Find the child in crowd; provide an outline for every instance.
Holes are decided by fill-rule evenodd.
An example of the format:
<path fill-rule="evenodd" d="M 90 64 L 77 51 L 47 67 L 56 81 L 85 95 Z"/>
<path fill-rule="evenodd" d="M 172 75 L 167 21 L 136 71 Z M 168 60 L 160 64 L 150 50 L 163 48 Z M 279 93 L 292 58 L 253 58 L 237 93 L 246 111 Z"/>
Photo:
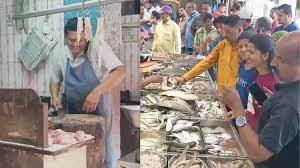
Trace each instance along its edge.
<path fill-rule="evenodd" d="M 236 88 L 239 94 L 243 105 L 245 109 L 247 108 L 249 91 L 247 89 L 250 84 L 253 83 L 257 75 L 257 71 L 255 68 L 247 69 L 245 67 L 246 58 L 248 43 L 249 45 L 249 39 L 256 33 L 253 31 L 245 31 L 239 36 L 238 47 L 238 53 L 240 60 L 240 65 L 239 69 L 238 78 L 236 86 Z"/>

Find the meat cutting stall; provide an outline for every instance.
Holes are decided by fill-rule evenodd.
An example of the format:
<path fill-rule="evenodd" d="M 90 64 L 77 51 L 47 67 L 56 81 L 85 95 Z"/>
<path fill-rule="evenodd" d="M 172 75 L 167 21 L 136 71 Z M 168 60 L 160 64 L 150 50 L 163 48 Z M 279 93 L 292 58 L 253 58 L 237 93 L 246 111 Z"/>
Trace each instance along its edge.
<path fill-rule="evenodd" d="M 141 165 L 146 168 L 162 167 L 175 168 L 179 167 L 186 168 L 194 167 L 203 168 L 209 168 L 224 167 L 237 168 L 241 167 L 246 168 L 254 168 L 253 163 L 248 159 L 248 155 L 239 138 L 236 128 L 229 122 L 224 120 L 224 116 L 227 112 L 223 104 L 217 100 L 217 93 L 212 80 L 208 72 L 203 73 L 179 87 L 175 86 L 176 78 L 181 76 L 195 65 L 198 61 L 194 56 L 188 55 L 172 55 L 166 56 L 162 59 L 156 55 L 152 60 L 156 62 L 152 68 L 147 67 L 148 71 L 142 72 L 144 78 L 155 75 L 159 75 L 163 78 L 162 82 L 157 83 L 153 82 L 145 86 L 141 91 L 141 113 L 140 117 L 141 139 Z"/>
<path fill-rule="evenodd" d="M 105 132 L 104 126 L 105 122 L 103 118 L 99 116 L 87 115 L 78 116 L 72 115 L 59 116 L 48 118 L 48 105 L 40 102 L 40 97 L 31 89 L 0 89 L 0 126 L 2 130 L 0 133 L 0 161 L 1 159 L 0 167 L 11 168 L 59 168 L 63 167 L 82 168 L 95 168 L 102 164 L 104 159 L 105 144 L 103 139 Z"/>

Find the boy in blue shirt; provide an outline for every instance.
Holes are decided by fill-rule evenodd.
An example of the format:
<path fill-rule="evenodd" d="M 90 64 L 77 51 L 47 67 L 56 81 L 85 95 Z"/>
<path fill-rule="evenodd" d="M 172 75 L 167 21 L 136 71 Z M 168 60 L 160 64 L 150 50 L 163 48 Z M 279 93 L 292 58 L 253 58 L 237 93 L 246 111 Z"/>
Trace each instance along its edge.
<path fill-rule="evenodd" d="M 236 88 L 239 94 L 243 105 L 246 110 L 247 107 L 249 90 L 247 89 L 249 85 L 253 83 L 257 75 L 257 70 L 255 69 L 246 70 L 244 66 L 245 63 L 244 58 L 247 51 L 247 48 L 249 40 L 251 36 L 255 35 L 255 32 L 253 31 L 245 31 L 239 36 L 238 47 L 238 52 L 240 59 L 240 65 L 239 69 L 238 78 L 236 86 Z"/>

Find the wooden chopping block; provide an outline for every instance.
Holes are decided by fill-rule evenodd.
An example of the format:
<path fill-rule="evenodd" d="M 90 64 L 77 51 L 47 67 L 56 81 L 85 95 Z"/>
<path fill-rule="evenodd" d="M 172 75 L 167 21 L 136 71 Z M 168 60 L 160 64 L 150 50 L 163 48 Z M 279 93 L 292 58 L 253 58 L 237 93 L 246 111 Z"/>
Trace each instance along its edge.
<path fill-rule="evenodd" d="M 61 117 L 52 117 L 49 121 L 51 124 L 55 126 L 55 128 L 59 128 L 65 131 L 71 132 L 75 132 L 79 130 L 81 130 L 88 134 L 90 134 L 94 136 L 94 140 L 87 144 L 87 168 L 99 168 L 104 167 L 103 165 L 105 158 L 105 119 L 102 117 L 97 115 L 87 114 L 66 114 L 63 118 Z"/>

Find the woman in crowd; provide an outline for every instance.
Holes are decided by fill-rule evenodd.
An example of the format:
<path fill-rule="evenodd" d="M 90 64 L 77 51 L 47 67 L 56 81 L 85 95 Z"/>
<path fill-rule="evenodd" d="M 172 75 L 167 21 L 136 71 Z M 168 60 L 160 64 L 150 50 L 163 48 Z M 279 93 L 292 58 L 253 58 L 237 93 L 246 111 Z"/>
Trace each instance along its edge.
<path fill-rule="evenodd" d="M 255 29 L 258 34 L 266 34 L 271 35 L 272 33 L 272 24 L 270 20 L 271 19 L 269 19 L 266 17 L 260 17 L 262 18 L 258 18 L 255 25 Z"/>

